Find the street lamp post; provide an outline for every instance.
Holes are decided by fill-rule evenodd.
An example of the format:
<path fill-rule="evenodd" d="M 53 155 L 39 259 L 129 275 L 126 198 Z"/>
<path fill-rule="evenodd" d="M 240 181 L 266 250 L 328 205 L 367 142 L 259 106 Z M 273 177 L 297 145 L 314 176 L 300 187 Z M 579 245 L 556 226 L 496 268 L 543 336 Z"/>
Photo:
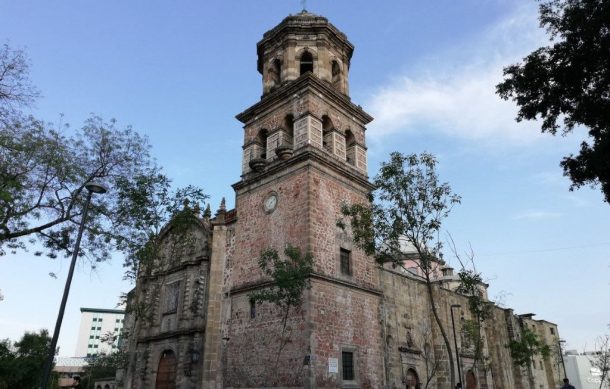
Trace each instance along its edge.
<path fill-rule="evenodd" d="M 461 367 L 458 350 L 456 333 L 454 317 L 453 310 L 455 308 L 461 308 L 461 305 L 457 304 L 454 304 L 450 306 L 451 318 L 453 331 L 454 341 L 456 360 L 457 365 L 458 369 L 458 373 L 459 383 L 462 383 L 462 378 Z"/>
<path fill-rule="evenodd" d="M 90 183 L 85 186 L 88 192 L 78 233 L 64 290 L 56 323 L 47 359 L 45 364 L 41 388 L 46 389 L 47 387 L 54 359 L 56 347 L 64 313 L 73 275 L 76 261 L 79 252 L 81 239 L 83 233 L 90 202 L 93 193 L 103 194 L 108 190 L 100 184 Z"/>

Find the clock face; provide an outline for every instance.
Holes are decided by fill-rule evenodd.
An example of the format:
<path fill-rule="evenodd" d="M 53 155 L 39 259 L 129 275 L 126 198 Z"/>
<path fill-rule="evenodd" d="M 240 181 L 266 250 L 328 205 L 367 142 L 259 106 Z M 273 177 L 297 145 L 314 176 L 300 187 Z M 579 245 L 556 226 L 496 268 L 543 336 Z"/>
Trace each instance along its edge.
<path fill-rule="evenodd" d="M 265 199 L 263 204 L 264 208 L 265 211 L 269 213 L 273 211 L 276 208 L 278 200 L 276 193 L 272 193 Z"/>

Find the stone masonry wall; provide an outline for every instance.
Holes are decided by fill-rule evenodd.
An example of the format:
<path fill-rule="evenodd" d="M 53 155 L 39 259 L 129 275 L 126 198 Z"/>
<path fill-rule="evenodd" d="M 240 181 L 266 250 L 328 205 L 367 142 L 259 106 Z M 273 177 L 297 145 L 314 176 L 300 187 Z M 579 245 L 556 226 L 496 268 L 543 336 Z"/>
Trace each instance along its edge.
<path fill-rule="evenodd" d="M 421 382 L 425 382 L 430 362 L 434 362 L 438 356 L 442 358 L 441 370 L 435 373 L 432 382 L 434 388 L 440 389 L 449 387 L 449 372 L 445 350 L 440 355 L 426 356 L 425 348 L 427 343 L 439 349 L 445 346 L 430 311 L 428 298 L 423 281 L 390 271 L 384 270 L 382 274 L 384 302 L 382 307 L 386 345 L 386 364 L 388 387 L 393 388 L 404 387 L 405 372 L 410 368 L 416 371 Z M 462 307 L 454 310 L 457 342 L 460 356 L 463 381 L 471 370 L 477 380 L 478 388 L 508 389 L 529 388 L 528 370 L 514 366 L 507 344 L 520 335 L 519 316 L 515 316 L 512 311 L 492 306 L 491 317 L 483 322 L 482 334 L 484 342 L 483 354 L 486 358 L 479 365 L 474 365 L 473 355 L 469 341 L 462 333 L 462 318 L 467 320 L 471 319 L 466 297 L 435 285 L 436 304 L 446 332 L 450 340 L 453 355 L 455 355 L 450 310 L 451 304 L 458 304 Z M 552 357 L 543 358 L 536 355 L 532 372 L 534 388 L 554 388 L 559 386 L 558 371 L 553 365 Z M 551 334 L 551 327 L 556 335 L 556 325 L 542 321 L 526 321 L 529 328 L 535 330 L 549 345 L 552 337 L 545 338 L 544 334 Z"/>
<path fill-rule="evenodd" d="M 381 327 L 379 313 L 379 296 L 370 292 L 349 288 L 326 281 L 314 280 L 310 293 L 311 299 L 310 303 L 311 309 L 312 332 L 311 336 L 312 364 L 317 388 L 338 388 L 344 383 L 341 378 L 341 351 L 353 351 L 355 358 L 355 384 L 360 388 L 383 388 L 383 346 L 381 340 Z M 329 373 L 329 358 L 335 358 L 339 363 L 339 373 Z"/>

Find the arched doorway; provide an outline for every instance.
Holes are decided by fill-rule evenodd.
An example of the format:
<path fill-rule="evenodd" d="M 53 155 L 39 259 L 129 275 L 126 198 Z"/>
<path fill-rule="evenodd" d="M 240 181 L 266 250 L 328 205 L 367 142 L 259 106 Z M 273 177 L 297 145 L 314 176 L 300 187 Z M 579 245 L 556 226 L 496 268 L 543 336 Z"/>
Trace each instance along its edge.
<path fill-rule="evenodd" d="M 475 375 L 472 370 L 469 370 L 466 375 L 466 389 L 476 389 L 477 387 L 477 381 Z"/>
<path fill-rule="evenodd" d="M 409 389 L 419 389 L 419 379 L 417 374 L 415 370 L 413 369 L 408 369 L 406 375 L 406 388 Z"/>
<path fill-rule="evenodd" d="M 158 365 L 156 383 L 156 389 L 176 389 L 175 381 L 176 383 L 176 358 L 174 352 L 170 350 L 165 350 L 162 354 Z"/>

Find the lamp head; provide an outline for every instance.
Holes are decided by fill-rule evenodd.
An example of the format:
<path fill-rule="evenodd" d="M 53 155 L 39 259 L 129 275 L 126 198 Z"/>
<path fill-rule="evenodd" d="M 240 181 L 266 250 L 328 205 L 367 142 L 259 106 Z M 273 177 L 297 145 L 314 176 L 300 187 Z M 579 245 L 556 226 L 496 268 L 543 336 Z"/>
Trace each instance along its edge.
<path fill-rule="evenodd" d="M 98 183 L 92 182 L 89 183 L 85 185 L 85 186 L 87 190 L 93 193 L 100 194 L 106 193 L 107 191 L 107 189 L 102 185 Z"/>

